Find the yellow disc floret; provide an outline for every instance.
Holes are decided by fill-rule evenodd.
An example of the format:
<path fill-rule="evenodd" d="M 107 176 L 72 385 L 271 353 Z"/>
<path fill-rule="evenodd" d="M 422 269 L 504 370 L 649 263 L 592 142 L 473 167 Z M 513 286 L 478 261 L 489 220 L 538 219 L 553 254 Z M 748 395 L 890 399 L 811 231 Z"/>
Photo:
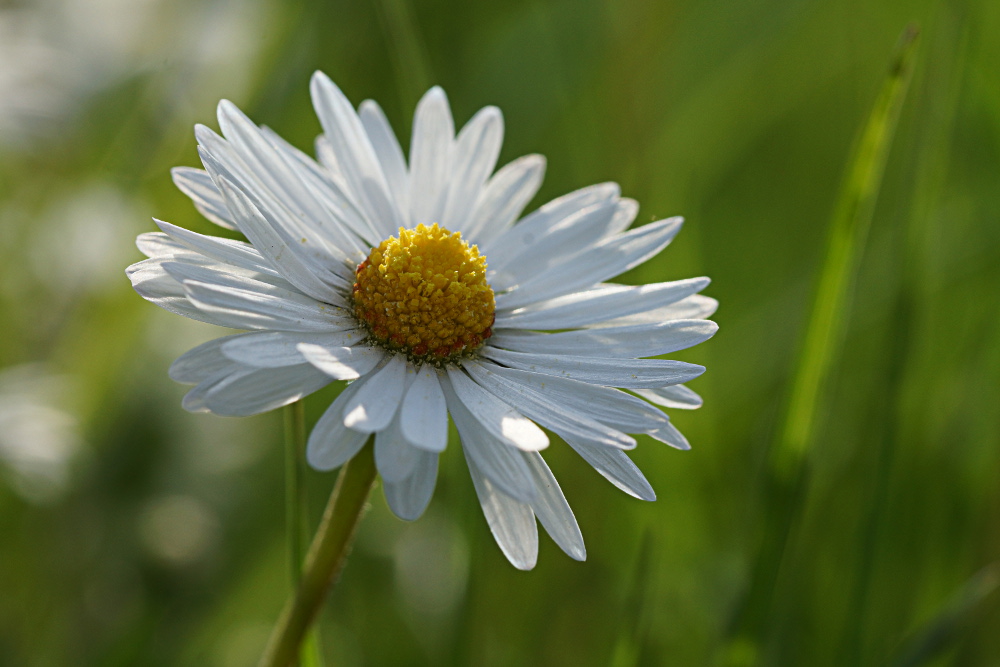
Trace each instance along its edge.
<path fill-rule="evenodd" d="M 371 250 L 369 256 L 357 268 L 353 292 L 355 313 L 379 344 L 407 354 L 415 359 L 442 362 L 474 351 L 491 335 L 495 314 L 495 295 L 486 280 L 486 258 L 480 254 L 477 246 L 467 244 L 458 232 L 453 233 L 435 224 L 428 227 L 421 223 L 414 229 L 400 228 L 398 237 L 390 237 Z"/>

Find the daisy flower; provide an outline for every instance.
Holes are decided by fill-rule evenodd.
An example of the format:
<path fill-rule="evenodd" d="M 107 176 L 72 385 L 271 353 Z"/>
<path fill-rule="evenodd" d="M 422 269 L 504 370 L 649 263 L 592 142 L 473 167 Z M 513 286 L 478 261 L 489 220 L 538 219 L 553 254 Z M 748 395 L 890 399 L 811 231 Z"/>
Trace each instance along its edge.
<path fill-rule="evenodd" d="M 456 134 L 445 92 L 435 86 L 420 100 L 415 114 L 408 162 L 379 105 L 369 100 L 356 109 L 329 78 L 317 72 L 311 82 L 312 99 L 324 133 L 316 140 L 316 160 L 249 119 L 227 100 L 217 107 L 222 136 L 199 124 L 195 132 L 204 169 L 174 168 L 174 181 L 209 221 L 243 234 L 247 242 L 206 236 L 157 220 L 160 232 L 140 235 L 137 245 L 148 258 L 127 269 L 136 292 L 162 308 L 193 319 L 243 331 L 208 342 L 182 355 L 169 369 L 172 379 L 195 385 L 182 401 L 186 410 L 248 416 L 289 404 L 337 380 L 350 382 L 317 423 L 308 440 L 307 461 L 321 471 L 344 465 L 373 435 L 375 460 L 389 507 L 403 520 L 418 519 L 430 501 L 452 417 L 488 525 L 505 556 L 518 568 L 531 569 L 538 554 L 537 518 L 566 554 L 583 561 L 586 549 L 575 517 L 541 453 L 555 433 L 619 489 L 644 500 L 655 500 L 653 489 L 624 452 L 637 446 L 633 434 L 644 434 L 683 450 L 690 446 L 659 407 L 697 408 L 702 400 L 682 384 L 705 371 L 700 365 L 656 358 L 694 345 L 714 335 L 716 300 L 697 294 L 710 282 L 706 277 L 631 287 L 605 282 L 659 254 L 680 230 L 682 219 L 670 218 L 628 230 L 639 207 L 608 182 L 563 195 L 519 219 L 541 184 L 546 161 L 539 155 L 522 156 L 493 173 L 502 143 L 503 119 L 497 107 L 484 107 Z"/>

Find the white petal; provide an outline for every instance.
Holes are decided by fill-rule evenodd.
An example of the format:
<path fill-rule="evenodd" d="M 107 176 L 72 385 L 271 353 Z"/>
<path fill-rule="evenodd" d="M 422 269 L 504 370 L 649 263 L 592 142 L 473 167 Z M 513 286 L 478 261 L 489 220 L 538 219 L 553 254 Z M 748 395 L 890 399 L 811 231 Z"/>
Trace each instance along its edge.
<path fill-rule="evenodd" d="M 405 441 L 399 427 L 400 423 L 398 412 L 396 417 L 390 422 L 389 426 L 376 434 L 375 447 L 375 460 L 378 471 L 384 482 L 399 483 L 412 474 L 422 450 L 417 449 Z"/>
<path fill-rule="evenodd" d="M 602 183 L 584 188 L 562 196 L 545 204 L 535 211 L 524 217 L 520 222 L 491 241 L 479 241 L 481 249 L 484 249 L 488 257 L 498 257 L 513 256 L 532 246 L 551 227 L 557 224 L 562 220 L 598 203 L 616 199 L 621 191 L 616 183 Z"/>
<path fill-rule="evenodd" d="M 392 356 L 386 366 L 374 374 L 344 408 L 344 424 L 349 428 L 363 432 L 372 433 L 383 430 L 388 426 L 395 414 L 402 398 L 405 387 L 407 362 L 405 356 L 396 354 Z"/>
<path fill-rule="evenodd" d="M 245 416 L 262 413 L 291 403 L 327 385 L 333 380 L 308 364 L 279 368 L 257 369 L 250 372 L 237 374 L 213 387 L 205 396 L 205 404 L 210 411 L 216 414 L 230 416 Z"/>
<path fill-rule="evenodd" d="M 718 301 L 713 298 L 695 294 L 670 305 L 600 323 L 598 326 L 614 326 L 651 323 L 677 319 L 704 319 L 712 316 L 718 308 Z"/>
<path fill-rule="evenodd" d="M 445 93 L 440 87 L 434 86 L 423 96 L 417 106 L 414 116 L 410 153 L 410 225 L 441 223 L 447 199 L 451 172 L 452 146 L 454 139 L 454 124 Z"/>
<path fill-rule="evenodd" d="M 480 471 L 472 459 L 466 457 L 470 473 L 486 519 L 492 533 L 498 545 L 511 564 L 522 570 L 531 570 L 537 562 L 538 542 L 537 528 L 533 512 L 529 505 L 511 498 L 497 489 L 488 477 Z"/>
<path fill-rule="evenodd" d="M 370 235 L 372 230 L 357 206 L 346 193 L 348 187 L 342 176 L 317 163 L 313 158 L 293 146 L 267 127 L 261 126 L 261 131 L 268 142 L 302 167 L 299 175 L 321 205 L 331 215 L 328 221 L 335 221 L 343 226 L 343 234 L 336 233 L 339 227 L 323 225 L 324 229 L 335 233 L 335 238 L 330 238 L 334 245 L 342 244 L 340 248 L 349 254 L 353 251 L 366 251 L 365 244 L 360 240 Z"/>
<path fill-rule="evenodd" d="M 270 161 L 278 160 L 283 163 L 274 169 L 263 166 L 257 155 L 242 142 L 231 143 L 208 128 L 200 125 L 195 127 L 199 143 L 198 151 L 204 166 L 221 192 L 238 228 L 246 234 L 245 226 L 253 222 L 244 220 L 226 192 L 226 183 L 242 192 L 255 210 L 270 226 L 272 236 L 277 235 L 297 262 L 306 265 L 316 278 L 333 284 L 349 277 L 350 270 L 347 266 L 347 249 L 353 247 L 348 233 L 337 224 L 338 215 L 333 209 L 327 210 L 313 202 L 304 209 L 296 198 L 283 193 L 282 182 L 295 181 L 297 187 L 317 196 L 330 187 L 310 188 L 300 183 L 301 179 L 316 181 L 310 170 L 300 167 L 292 157 L 285 156 L 258 132 L 254 140 L 260 151 L 267 151 Z M 247 120 L 248 132 L 257 132 L 256 127 Z M 284 174 L 292 164 L 296 173 Z M 230 122 L 225 121 L 224 126 L 233 134 Z M 283 267 L 269 257 L 278 269 Z M 260 250 L 260 244 L 250 237 Z"/>
<path fill-rule="evenodd" d="M 361 122 L 350 103 L 337 86 L 324 73 L 316 72 L 311 79 L 311 89 L 313 104 L 333 153 L 341 174 L 348 184 L 352 198 L 357 203 L 374 230 L 384 238 L 394 234 L 404 221 L 389 191 L 385 176 L 375 151 Z"/>
<path fill-rule="evenodd" d="M 712 337 L 718 331 L 718 325 L 710 320 L 676 320 L 658 323 L 587 329 L 546 334 L 536 334 L 516 331 L 498 330 L 490 339 L 490 345 L 518 351 L 553 354 L 588 355 L 617 358 L 629 358 L 655 356 L 674 352 L 694 346 Z"/>
<path fill-rule="evenodd" d="M 172 257 L 178 254 L 187 255 L 193 252 L 190 248 L 161 232 L 147 232 L 138 235 L 136 239 L 136 245 L 139 250 L 149 258 L 160 259 L 167 257 Z"/>
<path fill-rule="evenodd" d="M 489 281 L 495 291 L 506 291 L 530 280 L 553 266 L 569 261 L 585 249 L 594 246 L 602 238 L 617 208 L 617 203 L 613 201 L 601 202 L 567 217 L 552 226 L 530 246 L 508 257 L 489 255 L 489 265 L 493 272 Z"/>
<path fill-rule="evenodd" d="M 508 328 L 537 329 L 569 329 L 648 311 L 674 303 L 699 291 L 709 284 L 709 278 L 694 278 L 685 280 L 637 286 L 630 286 L 609 284 L 593 289 L 568 295 L 508 313 L 498 313 L 494 329 Z"/>
<path fill-rule="evenodd" d="M 496 165 L 503 139 L 503 119 L 499 108 L 490 106 L 482 109 L 463 127 L 456 140 L 450 178 L 451 182 L 447 204 L 443 217 L 443 224 L 447 229 L 465 233 L 471 218 L 472 210 L 487 179 Z"/>
<path fill-rule="evenodd" d="M 682 223 L 682 218 L 672 218 L 647 225 L 610 239 L 606 239 L 596 246 L 579 254 L 573 261 L 557 265 L 519 286 L 515 290 L 496 296 L 497 309 L 510 309 L 549 299 L 588 287 L 616 276 L 646 261 L 666 247 L 679 231 Z"/>
<path fill-rule="evenodd" d="M 339 380 L 352 380 L 365 375 L 374 369 L 385 357 L 385 352 L 380 348 L 361 345 L 356 345 L 352 347 L 328 347 L 312 344 L 303 343 L 298 346 L 298 350 L 304 356 L 306 360 L 318 369 Z"/>
<path fill-rule="evenodd" d="M 650 431 L 649 435 L 654 438 L 671 446 L 681 450 L 689 450 L 691 447 L 688 441 L 678 429 L 669 423 L 654 431 Z"/>
<path fill-rule="evenodd" d="M 415 520 L 423 514 L 431 499 L 435 486 L 438 468 L 438 454 L 430 452 L 418 450 L 417 461 L 412 473 L 406 478 L 399 482 L 389 482 L 383 479 L 383 490 L 388 504 L 393 513 L 401 519 L 409 521 Z"/>
<path fill-rule="evenodd" d="M 586 551 L 582 535 L 575 517 L 556 480 L 541 455 L 536 452 L 524 454 L 535 480 L 539 492 L 537 497 L 531 504 L 532 509 L 548 533 L 566 554 L 578 561 L 586 561 Z"/>
<path fill-rule="evenodd" d="M 559 377 L 503 367 L 484 360 L 479 362 L 483 368 L 518 385 L 535 391 L 572 410 L 626 433 L 639 433 L 655 429 L 669 421 L 660 410 L 637 398 L 617 389 L 595 385 Z"/>
<path fill-rule="evenodd" d="M 335 307 L 319 304 L 311 306 L 260 291 L 227 287 L 190 280 L 185 280 L 184 286 L 188 299 L 204 313 L 210 316 L 213 323 L 232 328 L 316 332 L 342 330 L 344 320 L 333 312 Z"/>
<path fill-rule="evenodd" d="M 611 237 L 624 232 L 631 225 L 637 215 L 639 208 L 638 202 L 633 199 L 627 198 L 623 198 L 618 201 L 618 207 L 612 220 L 605 231 L 605 237 Z"/>
<path fill-rule="evenodd" d="M 684 409 L 698 409 L 703 403 L 701 397 L 695 392 L 683 385 L 674 385 L 666 387 L 653 389 L 640 389 L 632 390 L 638 395 L 657 405 L 671 408 Z"/>
<path fill-rule="evenodd" d="M 292 283 L 306 294 L 321 301 L 334 302 L 339 296 L 338 292 L 350 287 L 343 278 L 330 271 L 335 261 L 324 267 L 318 266 L 317 260 L 302 252 L 300 240 L 292 239 L 273 218 L 269 220 L 265 211 L 261 210 L 247 195 L 223 177 L 219 184 L 228 205 L 235 215 L 241 230 L 261 254 Z M 211 171 L 213 163 L 210 156 L 203 154 L 203 159 Z"/>
<path fill-rule="evenodd" d="M 442 452 L 447 445 L 448 431 L 447 412 L 445 398 L 439 382 L 437 371 L 428 364 L 423 364 L 415 380 L 406 393 L 401 408 L 401 425 L 403 436 L 413 445 L 431 452 Z"/>
<path fill-rule="evenodd" d="M 203 235 L 193 232 L 160 220 L 154 219 L 158 227 L 167 235 L 184 246 L 214 260 L 253 271 L 280 277 L 281 275 L 252 245 L 239 241 Z"/>
<path fill-rule="evenodd" d="M 457 396 L 486 431 L 501 441 L 514 447 L 527 451 L 537 451 L 549 446 L 548 438 L 540 428 L 509 405 L 484 389 L 460 370 L 454 367 L 449 367 L 447 373 L 448 377 Z"/>
<path fill-rule="evenodd" d="M 226 357 L 248 366 L 261 368 L 286 366 L 307 363 L 307 359 L 298 348 L 298 344 L 312 344 L 327 348 L 333 348 L 352 345 L 364 339 L 365 335 L 355 330 L 350 330 L 332 333 L 263 332 L 231 337 L 222 347 L 222 352 Z"/>
<path fill-rule="evenodd" d="M 380 106 L 374 100 L 365 100 L 359 107 L 359 118 L 367 134 L 381 166 L 390 192 L 401 212 L 408 212 L 409 177 L 404 156 L 397 138 Z"/>
<path fill-rule="evenodd" d="M 235 230 L 236 226 L 221 194 L 208 173 L 203 170 L 187 167 L 176 167 L 171 170 L 172 177 L 176 186 L 193 201 L 196 208 L 205 218 L 226 229 Z"/>
<path fill-rule="evenodd" d="M 344 426 L 343 421 L 344 407 L 363 386 L 368 378 L 364 377 L 348 385 L 329 407 L 315 425 L 309 437 L 306 454 L 308 463 L 314 468 L 321 471 L 332 470 L 342 465 L 360 451 L 369 438 L 369 434 L 355 431 Z"/>
<path fill-rule="evenodd" d="M 492 483 L 508 495 L 526 502 L 532 500 L 537 493 L 530 471 L 519 451 L 502 442 L 485 430 L 477 420 L 457 397 L 447 376 L 441 376 L 441 386 L 444 391 L 449 410 L 461 438 L 462 447 L 467 459 L 474 462 L 480 471 L 490 479 Z"/>
<path fill-rule="evenodd" d="M 643 500 L 654 501 L 657 496 L 640 470 L 629 458 L 626 453 L 620 450 L 567 439 L 566 442 L 602 475 L 618 488 L 632 496 Z"/>
<path fill-rule="evenodd" d="M 623 359 L 580 357 L 565 355 L 554 355 L 514 352 L 487 346 L 480 351 L 482 355 L 509 367 L 578 380 L 604 386 L 626 388 L 653 388 L 685 382 L 701 375 L 705 367 L 678 361 L 654 359 Z"/>
<path fill-rule="evenodd" d="M 200 310 L 188 300 L 184 287 L 163 269 L 161 260 L 148 259 L 129 266 L 126 270 L 126 274 L 129 278 L 135 291 L 146 300 L 170 312 L 203 322 L 216 323 L 211 315 Z"/>
<path fill-rule="evenodd" d="M 168 374 L 171 379 L 184 384 L 197 384 L 224 371 L 232 372 L 242 366 L 223 354 L 222 346 L 229 342 L 235 341 L 253 335 L 243 333 L 214 339 L 193 348 L 176 359 L 169 368 Z"/>
<path fill-rule="evenodd" d="M 215 262 L 197 254 L 182 258 L 178 256 L 161 261 L 164 270 L 182 285 L 187 280 L 262 294 L 289 302 L 311 310 L 323 306 L 340 324 L 342 328 L 354 320 L 349 320 L 345 310 L 327 304 L 323 304 L 303 294 L 282 278 L 277 278 L 271 275 L 254 272 L 231 265 Z"/>
<path fill-rule="evenodd" d="M 481 191 L 466 228 L 467 232 L 464 237 L 478 244 L 485 244 L 509 228 L 538 191 L 544 176 L 546 161 L 542 155 L 529 155 L 517 159 L 501 168 L 488 182 Z"/>
<path fill-rule="evenodd" d="M 605 425 L 552 399 L 547 395 L 491 371 L 474 361 L 464 362 L 464 367 L 480 386 L 499 398 L 506 404 L 510 404 L 526 416 L 565 438 L 570 436 L 613 447 L 623 448 L 635 448 L 635 440 L 627 435 Z"/>

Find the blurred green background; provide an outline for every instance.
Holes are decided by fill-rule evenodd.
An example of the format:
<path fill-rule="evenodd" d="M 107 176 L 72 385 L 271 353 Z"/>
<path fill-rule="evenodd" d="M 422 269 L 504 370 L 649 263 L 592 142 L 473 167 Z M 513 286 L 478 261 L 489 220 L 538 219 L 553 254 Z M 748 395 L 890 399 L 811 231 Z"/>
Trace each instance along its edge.
<path fill-rule="evenodd" d="M 426 516 L 410 525 L 393 518 L 377 489 L 349 565 L 320 622 L 328 665 L 1000 665 L 1000 615 L 995 588 L 1000 538 L 1000 4 L 994 0 L 740 0 L 374 1 L 249 0 L 7 0 L 0 9 L 0 662 L 17 667 L 149 665 L 236 667 L 254 664 L 287 592 L 280 413 L 239 420 L 185 413 L 166 370 L 172 358 L 220 331 L 161 311 L 134 295 L 122 270 L 140 257 L 133 237 L 153 228 L 151 215 L 205 233 L 217 232 L 170 182 L 169 167 L 198 164 L 192 124 L 214 122 L 217 99 L 228 98 L 306 150 L 319 130 L 308 99 L 308 77 L 315 68 L 325 70 L 355 102 L 377 98 L 406 145 L 412 111 L 426 86 L 442 84 L 460 124 L 486 103 L 503 108 L 507 129 L 502 161 L 533 151 L 548 156 L 548 176 L 535 204 L 594 182 L 613 180 L 641 203 L 640 222 L 682 213 L 688 226 L 667 252 L 622 279 L 636 283 L 708 275 L 720 306 L 716 339 L 678 356 L 710 368 L 692 387 L 705 397 L 704 409 L 671 416 L 694 445 L 686 454 L 646 439 L 633 454 L 660 497 L 649 505 L 618 492 L 559 442 L 545 454 L 579 519 L 589 551 L 586 563 L 573 562 L 544 537 L 536 570 L 514 571 L 492 541 L 454 439 L 443 459 L 438 488 Z M 767 452 L 780 427 L 843 173 L 887 71 L 896 37 L 911 20 L 922 27 L 916 65 L 852 293 L 843 344 L 826 387 L 797 496 L 776 495 Z M 767 595 L 754 589 L 776 507 L 792 516 Z M 317 515 L 336 476 L 310 472 L 307 481 Z M 307 416 L 314 421 L 331 395 L 328 390 L 307 400 Z"/>

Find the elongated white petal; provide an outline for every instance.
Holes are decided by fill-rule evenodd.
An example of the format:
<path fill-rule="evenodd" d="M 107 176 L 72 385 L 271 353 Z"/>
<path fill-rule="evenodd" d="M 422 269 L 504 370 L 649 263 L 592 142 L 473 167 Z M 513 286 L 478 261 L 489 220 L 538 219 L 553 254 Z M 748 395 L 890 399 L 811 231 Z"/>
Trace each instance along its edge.
<path fill-rule="evenodd" d="M 481 247 L 491 259 L 494 255 L 498 258 L 515 256 L 528 249 L 552 227 L 564 219 L 601 202 L 617 199 L 621 191 L 616 183 L 603 183 L 586 187 L 562 196 L 543 205 L 535 211 L 529 214 L 511 228 L 499 234 L 492 241 L 478 241 Z"/>
<path fill-rule="evenodd" d="M 570 436 L 613 447 L 624 448 L 635 448 L 635 440 L 627 435 L 605 425 L 580 412 L 566 406 L 544 394 L 492 371 L 472 360 L 464 364 L 467 371 L 479 385 L 502 400 L 506 404 L 512 405 L 525 415 L 560 435 L 564 437 Z"/>
<path fill-rule="evenodd" d="M 596 240 L 601 238 L 613 218 L 618 203 L 611 201 L 598 203 L 560 221 L 551 227 L 529 247 L 515 255 L 499 258 L 493 255 L 488 258 L 493 272 L 489 281 L 496 291 L 504 291 L 515 287 L 541 274 L 551 267 L 569 261 L 576 255 L 595 244 Z"/>
<path fill-rule="evenodd" d="M 582 534 L 574 515 L 557 482 L 541 455 L 536 452 L 523 454 L 532 472 L 539 492 L 531 507 L 538 519 L 549 534 L 565 553 L 575 560 L 582 561 L 586 560 L 586 551 Z"/>
<path fill-rule="evenodd" d="M 496 164 L 503 138 L 503 118 L 499 109 L 491 106 L 482 109 L 463 127 L 456 140 L 452 160 L 447 204 L 442 218 L 444 226 L 450 230 L 466 233 L 472 210 L 486 181 Z"/>
<path fill-rule="evenodd" d="M 203 312 L 188 300 L 184 287 L 165 271 L 160 260 L 148 259 L 129 266 L 126 270 L 126 274 L 131 281 L 133 289 L 142 297 L 148 301 L 170 312 L 195 320 L 214 324 L 215 320 L 210 314 Z"/>
<path fill-rule="evenodd" d="M 474 461 L 479 470 L 491 480 L 492 484 L 511 497 L 527 502 L 533 499 L 537 492 L 529 469 L 519 451 L 501 441 L 485 430 L 455 393 L 449 379 L 446 375 L 441 377 L 441 385 L 446 397 L 449 411 L 460 434 L 462 447 L 468 460 Z"/>
<path fill-rule="evenodd" d="M 642 400 L 617 389 L 590 384 L 565 378 L 502 367 L 484 360 L 480 362 L 483 369 L 508 380 L 512 384 L 535 391 L 572 410 L 626 433 L 639 433 L 655 429 L 668 422 L 668 417 L 661 411 Z"/>
<path fill-rule="evenodd" d="M 636 498 L 648 501 L 654 501 L 656 496 L 654 491 L 640 470 L 622 450 L 598 446 L 585 442 L 566 439 L 567 443 L 576 451 L 596 470 L 618 488 Z"/>
<path fill-rule="evenodd" d="M 226 229 L 235 230 L 236 226 L 221 194 L 208 173 L 203 170 L 187 167 L 176 167 L 171 170 L 172 177 L 176 186 L 191 199 L 197 209 L 205 218 Z"/>
<path fill-rule="evenodd" d="M 162 260 L 162 267 L 176 280 L 182 284 L 187 280 L 228 288 L 232 288 L 276 298 L 312 311 L 318 308 L 328 311 L 331 317 L 339 323 L 341 328 L 348 325 L 347 312 L 338 307 L 322 303 L 303 294 L 282 278 L 277 278 L 271 275 L 254 272 L 229 265 L 217 263 L 200 256 L 193 259 L 181 258 Z"/>
<path fill-rule="evenodd" d="M 511 309 L 554 298 L 599 283 L 616 276 L 646 261 L 666 247 L 679 231 L 682 223 L 682 218 L 672 218 L 647 225 L 610 239 L 606 239 L 596 246 L 581 253 L 573 261 L 557 265 L 521 284 L 515 290 L 496 296 L 497 309 Z"/>
<path fill-rule="evenodd" d="M 366 337 L 357 330 L 348 330 L 332 333 L 268 332 L 253 333 L 230 338 L 222 347 L 222 352 L 226 357 L 248 366 L 261 368 L 278 367 L 307 363 L 307 359 L 298 348 L 298 344 L 312 344 L 327 348 L 334 348 L 353 345 Z"/>
<path fill-rule="evenodd" d="M 374 457 L 378 471 L 384 482 L 399 483 L 412 474 L 422 451 L 406 442 L 400 429 L 400 420 L 398 412 L 387 427 L 376 434 Z"/>
<path fill-rule="evenodd" d="M 451 173 L 452 145 L 454 141 L 454 124 L 446 96 L 442 88 L 434 86 L 422 97 L 415 111 L 410 152 L 410 221 L 412 225 L 441 222 L 447 200 Z"/>
<path fill-rule="evenodd" d="M 359 118 L 367 134 L 381 166 L 390 192 L 401 213 L 409 213 L 409 176 L 404 156 L 397 138 L 380 106 L 374 100 L 365 100 L 359 107 Z"/>
<path fill-rule="evenodd" d="M 695 409 L 700 408 L 703 402 L 700 396 L 695 392 L 683 385 L 676 385 L 653 389 L 640 389 L 632 390 L 638 395 L 655 404 L 670 408 L 685 409 Z"/>
<path fill-rule="evenodd" d="M 639 286 L 607 285 L 562 297 L 511 312 L 498 313 L 494 328 L 549 329 L 569 329 L 639 313 L 644 313 L 679 301 L 703 289 L 710 283 L 709 278 L 694 278 L 685 280 Z M 663 318 L 660 322 L 674 318 Z"/>
<path fill-rule="evenodd" d="M 223 263 L 229 264 L 249 270 L 280 277 L 280 273 L 251 245 L 243 242 L 198 234 L 163 221 L 153 219 L 158 227 L 167 235 L 179 243 L 207 257 Z"/>
<path fill-rule="evenodd" d="M 324 73 L 316 72 L 311 79 L 311 90 L 313 103 L 341 175 L 346 181 L 355 200 L 374 230 L 384 238 L 393 234 L 404 221 L 389 191 L 385 176 L 367 133 L 350 103 L 337 86 Z"/>
<path fill-rule="evenodd" d="M 682 433 L 673 425 L 669 423 L 657 429 L 649 432 L 649 435 L 655 439 L 681 450 L 688 450 L 692 447 Z"/>
<path fill-rule="evenodd" d="M 447 444 L 447 412 L 445 398 L 438 377 L 438 372 L 428 364 L 423 364 L 415 380 L 406 393 L 401 408 L 401 419 L 402 433 L 408 442 L 416 447 L 433 452 L 442 452 Z"/>
<path fill-rule="evenodd" d="M 186 279 L 184 288 L 189 300 L 203 312 L 211 316 L 214 323 L 231 328 L 313 332 L 342 330 L 342 319 L 335 314 L 330 306 L 310 306 L 259 291 L 227 287 Z"/>
<path fill-rule="evenodd" d="M 278 368 L 256 369 L 248 373 L 235 375 L 213 387 L 205 396 L 205 404 L 210 411 L 216 414 L 231 416 L 245 416 L 262 413 L 291 403 L 327 385 L 333 380 L 308 364 Z"/>
<path fill-rule="evenodd" d="M 344 407 L 364 385 L 368 378 L 366 377 L 348 385 L 328 408 L 317 422 L 308 439 L 306 455 L 308 463 L 314 468 L 321 471 L 331 470 L 341 466 L 360 451 L 370 436 L 366 433 L 355 431 L 344 426 L 343 421 Z"/>
<path fill-rule="evenodd" d="M 418 450 L 416 463 L 411 474 L 399 482 L 390 482 L 383 479 L 383 490 L 388 504 L 393 513 L 402 520 L 412 521 L 418 519 L 424 512 L 431 499 L 436 482 L 438 467 L 438 454 L 430 452 Z"/>
<path fill-rule="evenodd" d="M 230 102 L 223 100 L 217 108 L 220 127 L 228 140 L 263 187 L 254 188 L 259 193 L 269 192 L 290 214 L 283 219 L 285 229 L 291 237 L 301 240 L 297 251 L 316 259 L 317 269 L 325 269 L 330 261 L 336 262 L 344 260 L 345 235 L 336 216 L 332 216 L 315 190 L 308 185 L 313 176 L 311 168 L 303 168 L 303 163 L 287 150 L 282 148 L 266 136 L 263 131 Z M 280 207 L 266 205 L 262 207 L 274 211 Z"/>
<path fill-rule="evenodd" d="M 219 183 L 228 205 L 236 216 L 240 229 L 254 245 L 282 275 L 306 294 L 321 301 L 334 302 L 339 298 L 338 290 L 343 291 L 349 287 L 346 282 L 328 270 L 323 273 L 317 271 L 317 263 L 298 251 L 296 243 L 279 225 L 268 220 L 262 211 L 237 187 L 224 178 Z M 207 166 L 212 164 L 211 159 L 203 155 Z"/>
<path fill-rule="evenodd" d="M 706 369 L 702 366 L 678 361 L 653 359 L 625 359 L 599 358 L 514 352 L 487 346 L 482 349 L 481 354 L 506 366 L 611 387 L 628 388 L 655 388 L 689 381 L 701 375 Z"/>
<path fill-rule="evenodd" d="M 460 400 L 486 431 L 502 442 L 525 451 L 537 451 L 549 446 L 548 438 L 540 428 L 509 405 L 484 389 L 457 368 L 449 367 L 447 374 L 455 393 Z"/>
<path fill-rule="evenodd" d="M 173 362 L 168 371 L 169 377 L 175 381 L 186 384 L 198 384 L 209 378 L 225 371 L 233 371 L 242 365 L 227 357 L 222 351 L 222 347 L 226 344 L 255 334 L 242 333 L 214 339 L 193 348 L 179 357 Z"/>
<path fill-rule="evenodd" d="M 522 570 L 531 570 L 537 562 L 538 542 L 537 527 L 532 510 L 529 505 L 509 497 L 497 488 L 486 474 L 480 471 L 477 464 L 467 455 L 468 467 L 488 525 L 498 545 L 511 564 Z"/>
<path fill-rule="evenodd" d="M 198 150 L 204 165 L 222 194 L 238 228 L 246 234 L 246 224 L 227 193 L 225 182 L 240 190 L 271 229 L 272 236 L 280 237 L 295 261 L 308 267 L 316 279 L 334 285 L 348 277 L 347 250 L 353 247 L 348 233 L 337 224 L 337 211 L 317 206 L 316 201 L 305 201 L 305 196 L 293 197 L 283 193 L 289 189 L 303 189 L 313 195 L 330 188 L 313 189 L 301 184 L 302 179 L 316 181 L 311 171 L 297 166 L 298 162 L 264 137 L 253 124 L 246 120 L 247 132 L 237 137 L 232 124 L 224 115 L 219 120 L 235 141 L 231 143 L 204 126 L 195 127 L 200 144 Z M 281 162 L 272 170 L 262 165 L 275 161 Z M 253 133 L 252 146 L 242 139 Z M 285 173 L 291 165 L 295 165 L 295 174 Z"/>
<path fill-rule="evenodd" d="M 544 176 L 546 162 L 544 157 L 539 155 L 529 155 L 517 159 L 501 168 L 487 183 L 481 191 L 470 218 L 465 236 L 473 243 L 485 243 L 509 228 L 538 191 Z"/>
<path fill-rule="evenodd" d="M 344 425 L 360 432 L 374 433 L 386 429 L 395 415 L 403 395 L 407 362 L 403 355 L 393 355 L 385 366 L 371 377 L 345 407 L 344 414 Z"/>
<path fill-rule="evenodd" d="M 633 199 L 627 198 L 623 198 L 618 201 L 618 206 L 612 220 L 605 231 L 605 237 L 611 237 L 617 235 L 625 231 L 631 225 L 638 213 L 639 209 L 639 204 Z"/>
<path fill-rule="evenodd" d="M 193 252 L 189 247 L 173 239 L 161 232 L 147 232 L 138 235 L 136 239 L 136 247 L 147 257 L 153 259 L 161 259 L 175 256 L 176 255 L 188 255 Z"/>
<path fill-rule="evenodd" d="M 351 347 L 326 347 L 321 345 L 302 343 L 297 346 L 299 351 L 308 362 L 334 379 L 343 380 L 353 380 L 369 373 L 385 358 L 386 354 L 381 348 L 359 345 Z"/>
<path fill-rule="evenodd" d="M 536 334 L 514 331 L 498 330 L 490 340 L 490 345 L 518 351 L 554 354 L 587 355 L 617 358 L 629 358 L 653 356 L 667 354 L 694 346 L 712 337 L 718 331 L 718 325 L 710 320 L 676 320 L 659 323 L 598 328 L 545 334 Z"/>
<path fill-rule="evenodd" d="M 678 319 L 704 319 L 712 316 L 718 308 L 718 302 L 713 298 L 702 295 L 695 294 L 672 304 L 647 311 L 639 312 L 612 320 L 605 321 L 595 325 L 601 327 L 654 323 Z"/>

